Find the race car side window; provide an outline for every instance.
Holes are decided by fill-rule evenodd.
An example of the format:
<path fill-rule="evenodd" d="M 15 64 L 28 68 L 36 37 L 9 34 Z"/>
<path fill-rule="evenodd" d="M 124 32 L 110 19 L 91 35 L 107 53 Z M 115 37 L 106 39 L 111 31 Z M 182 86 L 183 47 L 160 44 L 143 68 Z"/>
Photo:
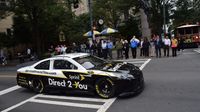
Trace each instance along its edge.
<path fill-rule="evenodd" d="M 53 68 L 56 69 L 78 69 L 76 66 L 69 62 L 65 60 L 54 60 Z"/>
<path fill-rule="evenodd" d="M 50 64 L 50 60 L 49 60 L 39 63 L 36 67 L 35 65 L 35 69 L 48 70 L 49 70 Z"/>

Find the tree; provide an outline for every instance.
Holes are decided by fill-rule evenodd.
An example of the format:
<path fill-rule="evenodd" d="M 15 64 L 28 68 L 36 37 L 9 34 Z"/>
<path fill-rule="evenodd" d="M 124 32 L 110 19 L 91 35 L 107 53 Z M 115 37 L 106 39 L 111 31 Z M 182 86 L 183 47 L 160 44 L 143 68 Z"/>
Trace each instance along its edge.
<path fill-rule="evenodd" d="M 192 2 L 191 0 L 178 0 L 176 3 L 176 10 L 174 10 L 174 13 L 172 17 L 174 20 L 173 22 L 174 26 L 179 26 L 183 24 L 190 23 L 194 22 L 193 21 L 194 15 L 193 15 L 195 11 L 194 11 L 193 7 Z"/>
<path fill-rule="evenodd" d="M 45 47 L 45 43 L 48 43 L 53 41 L 58 40 L 58 36 L 59 32 L 63 30 L 66 26 L 70 26 L 70 24 L 73 18 L 72 19 L 72 14 L 70 10 L 65 7 L 68 4 L 58 4 L 56 0 L 29 0 L 17 0 L 16 2 L 16 6 L 14 10 L 15 14 L 16 14 L 15 18 L 15 33 L 17 37 L 17 38 L 21 38 L 23 36 L 29 39 L 25 39 L 28 41 L 30 39 L 29 43 L 33 43 L 34 46 L 38 55 L 41 57 Z M 20 27 L 25 28 L 21 30 L 20 31 Z M 27 37 L 24 36 L 29 36 Z"/>
<path fill-rule="evenodd" d="M 174 1 L 172 0 L 151 0 L 151 10 L 150 8 L 151 13 L 150 22 L 151 20 L 150 24 L 151 23 L 150 27 L 151 27 L 153 35 L 154 34 L 161 34 L 163 30 L 162 27 L 164 23 L 163 10 L 164 6 L 165 6 L 165 13 L 166 17 L 165 20 L 167 25 L 169 22 L 171 10 L 172 10 Z M 164 4 L 163 6 L 163 2 L 165 2 L 165 5 Z"/>
<path fill-rule="evenodd" d="M 136 10 L 137 9 L 137 5 L 135 5 L 139 3 L 138 2 L 134 0 L 126 0 L 125 2 L 122 0 L 95 0 L 94 5 L 94 15 L 95 19 L 99 19 L 99 18 L 103 17 L 104 20 L 106 25 L 110 27 L 112 27 L 116 28 L 120 21 L 121 21 L 120 16 L 121 18 L 123 14 L 126 21 L 127 21 L 130 16 L 131 16 L 129 12 L 134 6 Z M 135 12 L 134 10 L 133 12 Z"/>

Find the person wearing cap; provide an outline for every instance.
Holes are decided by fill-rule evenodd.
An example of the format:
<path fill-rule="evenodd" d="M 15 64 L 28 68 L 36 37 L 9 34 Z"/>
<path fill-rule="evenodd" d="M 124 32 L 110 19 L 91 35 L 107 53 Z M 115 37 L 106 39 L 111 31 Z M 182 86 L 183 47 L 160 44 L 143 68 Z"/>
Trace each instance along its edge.
<path fill-rule="evenodd" d="M 136 58 L 137 54 L 137 49 L 138 45 L 140 42 L 134 35 L 133 37 L 130 41 L 130 44 L 133 58 Z"/>

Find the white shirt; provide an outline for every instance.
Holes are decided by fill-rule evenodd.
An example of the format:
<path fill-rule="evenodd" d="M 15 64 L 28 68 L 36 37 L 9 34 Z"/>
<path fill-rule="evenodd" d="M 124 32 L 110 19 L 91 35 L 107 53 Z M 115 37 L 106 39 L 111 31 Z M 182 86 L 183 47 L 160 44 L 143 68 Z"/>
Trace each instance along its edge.
<path fill-rule="evenodd" d="M 106 49 L 107 47 L 107 43 L 102 43 L 102 49 Z"/>
<path fill-rule="evenodd" d="M 164 39 L 164 45 L 166 45 L 170 46 L 171 44 L 171 43 L 170 39 Z"/>
<path fill-rule="evenodd" d="M 29 49 L 27 49 L 27 54 L 30 55 L 31 54 L 31 50 Z"/>

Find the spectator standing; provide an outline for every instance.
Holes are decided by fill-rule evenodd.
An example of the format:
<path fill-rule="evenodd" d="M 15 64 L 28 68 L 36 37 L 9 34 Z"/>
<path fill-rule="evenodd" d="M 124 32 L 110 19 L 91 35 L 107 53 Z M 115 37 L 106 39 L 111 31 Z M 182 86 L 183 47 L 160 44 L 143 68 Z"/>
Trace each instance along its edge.
<path fill-rule="evenodd" d="M 140 42 L 140 56 L 144 56 L 144 52 L 143 43 L 144 42 L 143 37 Z"/>
<path fill-rule="evenodd" d="M 114 43 L 110 41 L 112 40 L 108 40 L 107 46 L 108 50 L 108 54 L 111 60 L 113 58 L 112 55 L 113 44 Z"/>
<path fill-rule="evenodd" d="M 104 59 L 107 59 L 107 43 L 104 39 L 102 42 L 102 52 Z"/>
<path fill-rule="evenodd" d="M 61 47 L 62 46 L 58 45 L 57 46 L 55 49 L 57 55 L 61 54 Z"/>
<path fill-rule="evenodd" d="M 157 35 L 154 43 L 155 43 L 156 58 L 157 57 L 161 57 L 161 53 L 162 41 L 158 35 Z"/>
<path fill-rule="evenodd" d="M 117 40 L 116 43 L 115 47 L 116 45 L 117 55 L 118 60 L 119 58 L 123 58 L 122 50 L 123 52 L 122 48 L 123 50 L 123 43 L 121 42 L 123 42 L 122 38 L 121 40 Z"/>
<path fill-rule="evenodd" d="M 66 53 L 67 47 L 64 45 L 62 45 L 61 48 L 61 53 L 64 54 Z"/>
<path fill-rule="evenodd" d="M 98 57 L 102 57 L 102 50 L 101 41 L 98 41 L 97 46 L 97 53 Z"/>
<path fill-rule="evenodd" d="M 84 44 L 82 44 L 80 45 L 81 51 L 81 52 L 85 52 L 84 48 Z"/>
<path fill-rule="evenodd" d="M 131 49 L 133 58 L 136 58 L 137 54 L 137 48 L 140 41 L 134 36 L 133 37 L 130 41 Z"/>
<path fill-rule="evenodd" d="M 177 56 L 177 50 L 178 42 L 176 38 L 172 37 L 172 46 L 171 44 L 172 50 L 172 55 L 173 57 Z"/>
<path fill-rule="evenodd" d="M 183 37 L 179 37 L 179 41 L 178 44 L 179 42 L 178 46 L 178 50 L 182 52 L 184 49 L 184 42 Z"/>
<path fill-rule="evenodd" d="M 149 51 L 150 43 L 147 37 L 145 37 L 143 43 L 143 48 L 144 56 L 147 57 L 149 56 Z"/>
<path fill-rule="evenodd" d="M 171 41 L 167 35 L 164 40 L 164 56 L 170 57 L 169 56 L 169 49 L 171 45 Z"/>
<path fill-rule="evenodd" d="M 54 56 L 54 52 L 55 54 L 54 49 L 53 45 L 52 44 L 48 50 L 50 54 L 50 56 Z"/>
<path fill-rule="evenodd" d="M 129 57 L 129 44 L 127 40 L 125 40 L 123 46 L 124 53 L 125 55 L 125 59 L 128 59 Z"/>
<path fill-rule="evenodd" d="M 151 38 L 150 45 L 150 55 L 151 57 L 155 56 L 155 36 Z"/>
<path fill-rule="evenodd" d="M 75 42 L 74 44 L 73 42 L 72 51 L 73 52 L 78 52 L 78 47 Z"/>
<path fill-rule="evenodd" d="M 27 57 L 30 58 L 31 56 L 31 49 L 29 48 L 27 48 Z"/>

